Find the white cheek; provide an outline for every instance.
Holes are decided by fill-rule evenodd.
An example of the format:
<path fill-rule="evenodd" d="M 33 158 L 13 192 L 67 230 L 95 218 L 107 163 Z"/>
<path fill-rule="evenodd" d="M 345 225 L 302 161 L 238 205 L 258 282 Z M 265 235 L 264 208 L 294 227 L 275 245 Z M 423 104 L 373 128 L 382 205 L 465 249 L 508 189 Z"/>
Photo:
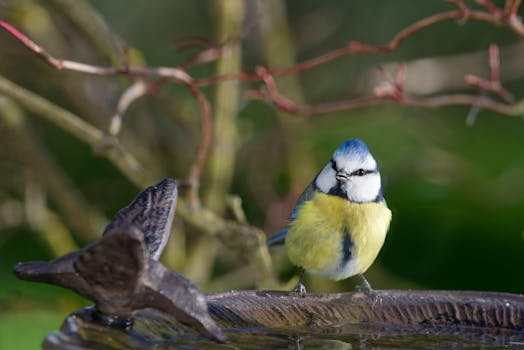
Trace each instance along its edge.
<path fill-rule="evenodd" d="M 328 191 L 337 184 L 335 171 L 332 169 L 330 164 L 329 164 L 324 167 L 324 168 L 320 173 L 316 179 L 316 183 L 315 184 L 322 192 L 326 193 L 330 192 Z"/>
<path fill-rule="evenodd" d="M 369 174 L 365 176 L 360 177 L 354 176 L 346 183 L 346 192 L 349 200 L 356 202 L 365 202 L 374 201 L 377 197 L 380 191 L 381 187 L 381 181 L 380 176 L 377 172 L 373 174 Z"/>

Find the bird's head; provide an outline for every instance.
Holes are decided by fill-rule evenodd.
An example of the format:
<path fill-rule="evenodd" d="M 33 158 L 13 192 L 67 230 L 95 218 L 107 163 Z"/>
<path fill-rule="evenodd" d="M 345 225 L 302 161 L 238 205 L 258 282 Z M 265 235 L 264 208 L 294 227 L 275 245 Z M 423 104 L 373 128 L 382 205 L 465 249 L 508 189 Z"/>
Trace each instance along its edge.
<path fill-rule="evenodd" d="M 362 203 L 382 200 L 381 181 L 379 170 L 376 162 L 365 143 L 358 139 L 351 139 L 340 144 L 327 164 L 320 172 L 314 180 L 314 186 L 323 193 L 335 195 L 345 198 L 353 202 Z"/>

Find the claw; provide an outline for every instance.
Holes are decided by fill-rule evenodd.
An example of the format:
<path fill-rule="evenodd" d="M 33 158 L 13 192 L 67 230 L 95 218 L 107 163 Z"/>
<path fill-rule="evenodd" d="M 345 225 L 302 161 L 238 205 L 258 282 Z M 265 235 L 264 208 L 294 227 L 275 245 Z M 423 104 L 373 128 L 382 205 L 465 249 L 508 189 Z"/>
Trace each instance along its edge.
<path fill-rule="evenodd" d="M 305 297 L 305 296 L 307 292 L 305 286 L 300 282 L 293 288 L 293 292 L 294 292 L 298 293 L 301 298 Z"/>
<path fill-rule="evenodd" d="M 305 273 L 305 269 L 301 269 L 301 274 L 300 272 L 299 280 L 297 284 L 293 289 L 292 291 L 295 292 L 299 293 L 299 295 L 301 298 L 305 297 L 305 296 L 307 292 L 305 287 L 302 281 L 303 281 L 304 273 Z"/>
<path fill-rule="evenodd" d="M 357 286 L 356 289 L 357 290 L 362 292 L 368 296 L 373 298 L 376 297 L 376 293 L 375 292 L 372 288 L 370 284 L 367 280 L 363 275 L 364 274 L 358 274 L 358 275 L 361 280 L 361 285 Z"/>

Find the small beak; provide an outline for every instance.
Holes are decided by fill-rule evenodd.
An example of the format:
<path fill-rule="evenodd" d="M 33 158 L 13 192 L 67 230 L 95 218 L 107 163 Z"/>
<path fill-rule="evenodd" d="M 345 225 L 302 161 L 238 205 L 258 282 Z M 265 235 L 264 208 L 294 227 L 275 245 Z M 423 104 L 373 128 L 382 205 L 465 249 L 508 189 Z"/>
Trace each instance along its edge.
<path fill-rule="evenodd" d="M 342 182 L 347 182 L 350 176 L 346 171 L 342 170 L 338 170 L 335 176 L 337 181 Z"/>

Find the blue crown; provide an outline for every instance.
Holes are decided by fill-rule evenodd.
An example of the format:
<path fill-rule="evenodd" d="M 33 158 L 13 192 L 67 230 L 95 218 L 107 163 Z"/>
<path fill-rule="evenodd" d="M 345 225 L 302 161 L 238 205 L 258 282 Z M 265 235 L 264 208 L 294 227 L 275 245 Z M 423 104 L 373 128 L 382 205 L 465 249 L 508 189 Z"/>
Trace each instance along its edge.
<path fill-rule="evenodd" d="M 335 151 L 333 157 L 357 157 L 362 160 L 370 153 L 368 147 L 364 142 L 359 139 L 351 139 L 341 143 Z"/>

